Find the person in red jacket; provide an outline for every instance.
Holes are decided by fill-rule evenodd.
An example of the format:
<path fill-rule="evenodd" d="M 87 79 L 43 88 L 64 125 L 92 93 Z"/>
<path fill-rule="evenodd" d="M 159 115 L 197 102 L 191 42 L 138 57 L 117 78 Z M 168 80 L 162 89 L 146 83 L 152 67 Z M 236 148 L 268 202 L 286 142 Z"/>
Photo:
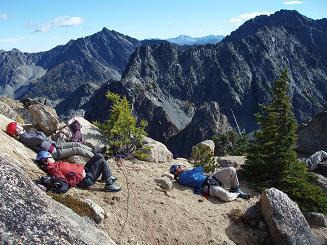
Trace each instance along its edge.
<path fill-rule="evenodd" d="M 121 188 L 114 182 L 118 179 L 113 176 L 107 163 L 102 154 L 99 153 L 94 155 L 85 165 L 79 164 L 74 164 L 67 162 L 60 161 L 56 162 L 52 157 L 50 153 L 46 151 L 41 151 L 36 155 L 36 160 L 40 168 L 55 179 L 54 183 L 59 184 L 50 186 L 54 188 L 53 192 L 59 193 L 64 192 L 69 189 L 64 186 L 71 188 L 76 186 L 82 188 L 87 188 L 95 183 L 101 174 L 103 179 L 106 183 L 103 191 L 114 192 L 118 192 Z"/>

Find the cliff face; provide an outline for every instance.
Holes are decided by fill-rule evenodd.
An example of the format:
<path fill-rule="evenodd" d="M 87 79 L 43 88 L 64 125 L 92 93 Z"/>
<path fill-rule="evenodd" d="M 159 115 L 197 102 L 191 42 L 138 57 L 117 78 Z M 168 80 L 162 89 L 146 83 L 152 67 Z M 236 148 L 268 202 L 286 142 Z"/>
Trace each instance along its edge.
<path fill-rule="evenodd" d="M 15 97 L 27 96 L 32 97 L 46 97 L 51 100 L 63 99 L 80 86 L 86 83 L 92 82 L 98 84 L 111 79 L 120 79 L 121 75 L 127 64 L 130 55 L 140 43 L 137 39 L 103 28 L 103 30 L 88 37 L 72 40 L 65 45 L 58 46 L 48 51 L 34 54 L 24 53 L 17 50 L 0 53 L 0 71 L 0 94 Z"/>
<path fill-rule="evenodd" d="M 137 49 L 131 57 L 128 66 L 124 72 L 121 81 L 121 85 L 133 102 L 136 114 L 143 117 L 149 121 L 150 135 L 157 139 L 165 141 L 169 139 L 187 126 L 191 121 L 195 111 L 204 103 L 212 101 L 218 103 L 221 113 L 226 115 L 230 123 L 235 126 L 234 120 L 232 116 L 232 110 L 241 128 L 250 131 L 257 127 L 254 116 L 258 109 L 258 104 L 269 102 L 271 86 L 283 69 L 287 69 L 289 74 L 291 88 L 290 93 L 295 114 L 299 122 L 306 120 L 327 106 L 327 49 L 325 43 L 327 43 L 327 20 L 311 20 L 294 11 L 282 10 L 270 16 L 261 16 L 247 22 L 217 45 L 209 45 L 194 47 L 187 49 L 181 49 L 176 46 L 164 44 L 155 46 L 144 46 Z M 156 125 L 165 125 L 169 122 L 175 127 L 168 127 L 162 130 Z M 161 133 L 161 137 L 156 135 L 158 128 Z M 172 145 L 181 144 L 183 142 L 176 142 Z"/>

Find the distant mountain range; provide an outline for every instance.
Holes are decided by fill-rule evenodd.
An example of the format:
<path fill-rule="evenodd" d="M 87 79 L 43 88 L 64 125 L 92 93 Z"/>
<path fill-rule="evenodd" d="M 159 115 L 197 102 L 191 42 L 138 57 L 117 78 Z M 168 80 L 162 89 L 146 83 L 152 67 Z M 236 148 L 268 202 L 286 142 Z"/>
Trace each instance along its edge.
<path fill-rule="evenodd" d="M 253 114 L 259 111 L 259 104 L 269 101 L 272 84 L 282 69 L 288 69 L 291 83 L 290 95 L 292 99 L 293 109 L 299 122 L 308 121 L 314 114 L 327 109 L 327 19 L 312 20 L 295 11 L 281 10 L 269 16 L 260 16 L 248 21 L 216 45 L 201 45 L 183 46 L 172 44 L 164 40 L 145 40 L 141 41 L 105 28 L 91 36 L 74 40 L 46 52 L 29 54 L 14 50 L 8 52 L 0 51 L 0 94 L 16 97 L 45 97 L 54 105 L 61 116 L 67 118 L 77 113 L 92 121 L 102 121 L 108 118 L 110 106 L 104 95 L 109 90 L 126 96 L 133 105 L 135 115 L 149 122 L 148 130 L 150 137 L 163 142 L 177 155 L 188 155 L 192 146 L 202 140 L 224 132 L 231 126 L 235 126 L 234 114 L 241 128 L 250 131 L 257 127 Z"/>
<path fill-rule="evenodd" d="M 313 115 L 327 108 L 327 35 L 327 19 L 312 20 L 294 11 L 281 10 L 270 16 L 259 16 L 247 22 L 216 45 L 195 46 L 185 49 L 181 49 L 177 46 L 166 44 L 138 47 L 131 57 L 128 65 L 123 74 L 120 82 L 103 85 L 88 103 L 85 116 L 90 120 L 104 120 L 108 115 L 109 103 L 98 105 L 103 100 L 104 92 L 109 90 L 124 94 L 132 101 L 135 113 L 149 122 L 148 129 L 150 136 L 165 143 L 175 155 L 189 155 L 192 146 L 204 139 L 209 139 L 215 134 L 220 134 L 226 131 L 230 125 L 235 126 L 234 114 L 239 126 L 248 132 L 257 128 L 254 114 L 258 112 L 260 104 L 267 103 L 271 97 L 271 86 L 283 69 L 287 69 L 290 77 L 290 94 L 294 113 L 300 123 L 310 119 Z"/>
<path fill-rule="evenodd" d="M 193 37 L 186 35 L 181 35 L 175 38 L 171 38 L 165 39 L 168 41 L 175 44 L 180 45 L 197 45 L 214 44 L 218 43 L 226 36 L 218 35 L 211 35 L 203 37 Z"/>

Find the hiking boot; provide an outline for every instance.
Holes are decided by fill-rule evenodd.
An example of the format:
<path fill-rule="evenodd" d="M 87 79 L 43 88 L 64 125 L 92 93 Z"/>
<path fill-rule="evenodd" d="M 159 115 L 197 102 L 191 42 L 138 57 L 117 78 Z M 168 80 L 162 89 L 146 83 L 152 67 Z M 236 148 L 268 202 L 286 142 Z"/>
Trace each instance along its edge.
<path fill-rule="evenodd" d="M 118 177 L 112 176 L 108 179 L 110 180 L 110 178 L 112 182 L 114 182 L 118 179 L 116 178 Z M 107 182 L 107 179 L 105 179 L 104 180 L 103 175 L 99 181 L 100 182 Z"/>
<path fill-rule="evenodd" d="M 249 199 L 250 199 L 250 195 L 249 194 L 244 192 L 241 192 L 238 194 L 238 198 Z"/>
<path fill-rule="evenodd" d="M 104 188 L 104 191 L 109 192 L 117 192 L 121 190 L 121 186 L 120 188 L 116 183 L 111 180 L 112 181 L 107 181 L 107 182 Z"/>
<path fill-rule="evenodd" d="M 107 154 L 103 153 L 102 153 L 103 156 L 106 161 L 111 157 Z"/>
<path fill-rule="evenodd" d="M 250 198 L 250 195 L 249 194 L 244 192 L 238 187 L 231 187 L 229 191 L 232 193 L 238 193 L 238 196 L 239 198 L 248 199 Z"/>

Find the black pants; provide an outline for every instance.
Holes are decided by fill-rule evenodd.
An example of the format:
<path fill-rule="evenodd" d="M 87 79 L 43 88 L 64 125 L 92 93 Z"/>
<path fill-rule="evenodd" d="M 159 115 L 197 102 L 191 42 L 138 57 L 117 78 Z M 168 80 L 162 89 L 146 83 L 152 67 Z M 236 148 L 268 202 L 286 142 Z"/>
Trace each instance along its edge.
<path fill-rule="evenodd" d="M 108 165 L 102 154 L 97 153 L 99 154 L 94 155 L 86 164 L 84 167 L 86 173 L 86 177 L 78 184 L 78 187 L 84 188 L 93 185 L 101 175 L 103 179 L 107 180 L 108 179 L 112 176 L 112 174 Z"/>

